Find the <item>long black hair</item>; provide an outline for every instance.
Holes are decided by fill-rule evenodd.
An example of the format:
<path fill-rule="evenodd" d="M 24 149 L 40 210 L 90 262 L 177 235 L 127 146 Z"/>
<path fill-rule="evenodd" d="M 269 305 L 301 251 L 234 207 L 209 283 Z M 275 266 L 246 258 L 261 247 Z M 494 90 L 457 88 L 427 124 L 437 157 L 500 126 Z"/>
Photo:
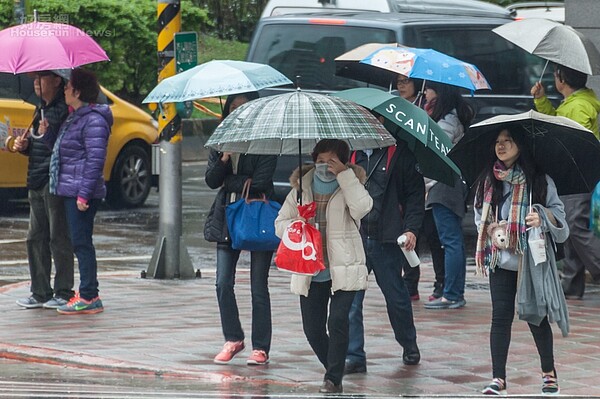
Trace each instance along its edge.
<path fill-rule="evenodd" d="M 251 101 L 259 98 L 259 96 L 258 92 L 254 91 L 250 92 L 248 92 L 242 93 L 232 94 L 228 96 L 226 101 L 224 105 L 224 108 L 222 113 L 221 120 L 225 119 L 230 113 L 230 108 L 232 103 L 236 98 L 240 97 L 244 97 L 249 101 Z"/>
<path fill-rule="evenodd" d="M 497 137 L 502 131 L 507 130 L 512 139 L 519 150 L 519 156 L 515 163 L 519 165 L 524 173 L 528 187 L 532 192 L 532 201 L 546 206 L 547 187 L 547 183 L 544 171 L 537 167 L 529 147 L 526 142 L 525 134 L 524 130 L 510 126 L 505 125 L 500 127 L 497 134 L 491 142 L 489 149 L 488 160 L 485 167 L 477 179 L 474 185 L 476 189 L 475 194 L 475 208 L 481 208 L 483 204 L 484 187 L 485 181 L 489 178 L 492 183 L 493 188 L 492 201 L 492 206 L 496 206 L 501 203 L 503 191 L 502 182 L 496 179 L 493 172 L 493 168 L 497 158 L 495 151 L 495 145 Z"/>
<path fill-rule="evenodd" d="M 465 128 L 469 126 L 474 116 L 474 110 L 465 102 L 460 93 L 460 89 L 456 86 L 430 81 L 426 81 L 425 85 L 426 89 L 431 89 L 436 92 L 437 97 L 433 105 L 433 109 L 430 117 L 436 122 L 442 119 L 454 109 L 456 109 L 458 117 L 461 123 Z"/>

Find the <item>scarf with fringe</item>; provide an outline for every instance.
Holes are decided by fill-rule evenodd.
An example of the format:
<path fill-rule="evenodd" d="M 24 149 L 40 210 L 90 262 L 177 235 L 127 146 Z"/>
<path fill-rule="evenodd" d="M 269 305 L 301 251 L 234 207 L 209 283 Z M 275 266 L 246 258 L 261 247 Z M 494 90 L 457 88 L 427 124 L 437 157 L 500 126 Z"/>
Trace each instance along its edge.
<path fill-rule="evenodd" d="M 527 215 L 527 200 L 528 192 L 524 173 L 518 164 L 508 169 L 500 160 L 494 164 L 494 176 L 497 180 L 509 183 L 513 186 L 509 212 L 507 228 L 508 250 L 516 254 L 523 254 L 527 247 L 525 216 Z M 476 246 L 476 274 L 486 276 L 488 271 L 496 269 L 499 259 L 499 249 L 493 245 L 491 237 L 488 233 L 488 227 L 494 220 L 498 212 L 491 212 L 493 188 L 490 178 L 486 178 L 484 186 L 482 211 Z M 503 204 L 497 204 L 498 208 Z"/>

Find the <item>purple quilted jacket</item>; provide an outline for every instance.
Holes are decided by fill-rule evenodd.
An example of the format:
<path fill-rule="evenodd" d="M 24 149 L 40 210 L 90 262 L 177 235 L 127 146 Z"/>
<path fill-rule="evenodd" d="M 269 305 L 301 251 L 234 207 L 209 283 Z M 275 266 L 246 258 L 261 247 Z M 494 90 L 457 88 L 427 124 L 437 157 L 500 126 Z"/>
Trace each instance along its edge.
<path fill-rule="evenodd" d="M 106 188 L 103 176 L 103 171 L 106 158 L 108 141 L 113 119 L 112 113 L 108 105 L 102 104 L 91 104 L 80 107 L 71 114 L 64 123 L 60 133 L 66 128 L 58 149 L 59 163 L 59 170 L 56 194 L 65 197 L 80 197 L 87 200 L 104 198 L 106 194 Z"/>

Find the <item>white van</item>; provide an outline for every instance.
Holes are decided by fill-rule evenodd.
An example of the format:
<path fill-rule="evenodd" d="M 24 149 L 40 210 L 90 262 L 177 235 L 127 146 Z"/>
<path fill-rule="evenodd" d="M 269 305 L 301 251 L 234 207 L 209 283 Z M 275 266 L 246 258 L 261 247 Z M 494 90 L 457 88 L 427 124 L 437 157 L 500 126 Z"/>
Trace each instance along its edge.
<path fill-rule="evenodd" d="M 459 13 L 463 15 L 479 15 L 484 12 L 489 16 L 495 15 L 504 17 L 509 15 L 509 11 L 503 10 L 499 6 L 482 1 L 465 0 L 352 0 L 269 0 L 262 13 L 261 18 L 291 14 L 296 14 L 340 12 L 369 12 L 398 13 L 409 12 L 413 13 L 426 12 L 430 14 L 448 14 Z"/>
<path fill-rule="evenodd" d="M 323 11 L 327 12 L 332 10 L 345 12 L 346 11 L 367 11 L 390 12 L 391 8 L 388 0 L 296 0 L 269 0 L 263 11 L 261 18 L 272 16 L 301 13 L 310 13 Z"/>

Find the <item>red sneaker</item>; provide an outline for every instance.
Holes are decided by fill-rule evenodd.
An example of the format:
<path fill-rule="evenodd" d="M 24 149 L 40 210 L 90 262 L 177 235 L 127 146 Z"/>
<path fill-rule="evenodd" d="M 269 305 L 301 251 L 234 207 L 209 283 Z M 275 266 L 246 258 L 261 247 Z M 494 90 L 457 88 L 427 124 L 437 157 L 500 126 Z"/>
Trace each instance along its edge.
<path fill-rule="evenodd" d="M 230 362 L 238 353 L 244 350 L 245 346 L 243 341 L 227 341 L 224 346 L 221 352 L 214 357 L 214 363 L 221 364 L 226 364 Z"/>
<path fill-rule="evenodd" d="M 264 365 L 268 363 L 269 363 L 269 357 L 267 353 L 265 351 L 261 350 L 253 350 L 251 354 L 247 360 L 247 364 L 250 365 Z"/>

